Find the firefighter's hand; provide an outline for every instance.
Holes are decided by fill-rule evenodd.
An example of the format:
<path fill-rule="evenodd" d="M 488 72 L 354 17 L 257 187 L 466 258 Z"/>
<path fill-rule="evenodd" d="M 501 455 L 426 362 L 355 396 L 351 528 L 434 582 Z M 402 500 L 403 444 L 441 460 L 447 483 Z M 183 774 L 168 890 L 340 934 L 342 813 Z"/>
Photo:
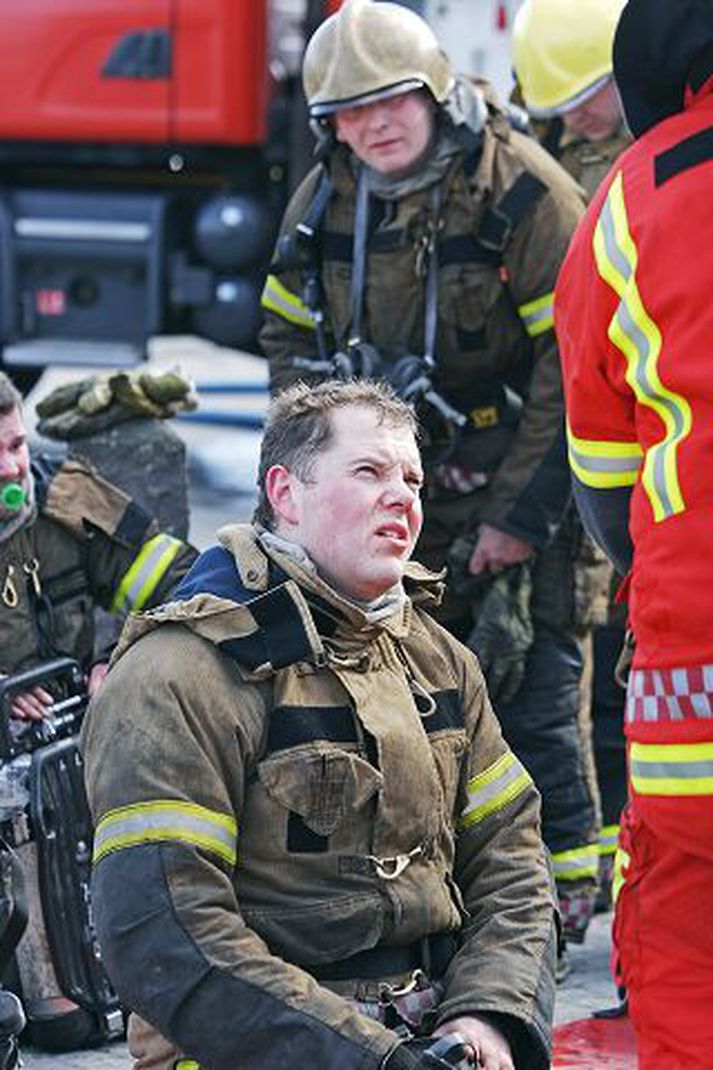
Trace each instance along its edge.
<path fill-rule="evenodd" d="M 53 703 L 53 698 L 46 690 L 40 687 L 36 687 L 31 691 L 18 694 L 12 699 L 10 707 L 10 716 L 16 720 L 37 721 L 45 719 L 50 713 Z"/>
<path fill-rule="evenodd" d="M 478 605 L 474 607 L 475 625 L 464 642 L 476 654 L 487 683 L 489 695 L 496 706 L 512 701 L 519 690 L 525 676 L 528 653 L 534 641 L 534 627 L 531 611 L 532 581 L 529 564 L 524 563 L 508 567 L 491 581 L 489 589 Z"/>
<path fill-rule="evenodd" d="M 524 561 L 530 557 L 533 551 L 532 544 L 483 523 L 479 529 L 477 543 L 471 555 L 468 567 L 470 574 L 477 575 L 485 571 L 497 573 L 509 565 L 516 564 Z"/>
<path fill-rule="evenodd" d="M 90 697 L 93 697 L 99 689 L 105 678 L 108 671 L 108 663 L 104 662 L 98 662 L 92 666 L 87 679 L 87 691 Z"/>
<path fill-rule="evenodd" d="M 466 1042 L 475 1065 L 483 1070 L 514 1070 L 513 1058 L 509 1043 L 503 1034 L 492 1024 L 475 1016 L 464 1016 L 449 1021 L 434 1031 L 434 1036 L 442 1036 L 457 1032 Z"/>

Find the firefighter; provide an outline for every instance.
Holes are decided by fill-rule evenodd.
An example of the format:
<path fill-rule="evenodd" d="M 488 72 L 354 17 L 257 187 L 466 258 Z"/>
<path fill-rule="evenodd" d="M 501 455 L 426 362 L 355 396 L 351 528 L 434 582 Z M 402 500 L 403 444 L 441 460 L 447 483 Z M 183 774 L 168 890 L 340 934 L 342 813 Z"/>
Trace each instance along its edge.
<path fill-rule="evenodd" d="M 30 462 L 20 394 L 5 375 L 0 372 L 0 675 L 7 675 L 63 655 L 76 658 L 86 670 L 90 692 L 95 691 L 106 673 L 107 653 L 94 652 L 94 606 L 122 613 L 157 603 L 188 570 L 197 553 L 177 539 L 160 532 L 150 517 L 124 494 L 77 460 L 58 465 Z M 70 1048 L 86 1037 L 86 1019 L 72 1003 L 51 1003 L 60 990 L 49 961 L 42 919 L 33 911 L 29 928 L 17 951 L 21 981 L 30 1019 L 45 1022 L 45 1032 L 54 1034 L 54 1043 Z M 17 719 L 42 719 L 54 701 L 48 689 L 38 688 L 15 699 L 11 711 Z M 50 1004 L 63 1010 L 56 1023 L 48 1009 Z M 37 889 L 31 888 L 30 904 L 39 903 Z"/>
<path fill-rule="evenodd" d="M 571 548 L 565 537 L 548 549 L 569 498 L 569 479 L 562 438 L 563 408 L 558 354 L 552 328 L 552 290 L 569 240 L 583 209 L 579 189 L 533 140 L 513 130 L 488 93 L 454 74 L 426 22 L 400 5 L 350 0 L 310 40 L 302 71 L 306 94 L 323 159 L 295 195 L 287 211 L 277 248 L 276 269 L 264 289 L 265 324 L 261 336 L 274 392 L 299 379 L 314 382 L 336 372 L 388 378 L 404 396 L 421 398 L 427 487 L 420 555 L 435 570 L 452 561 L 452 576 L 439 619 L 479 653 L 506 737 L 542 792 L 544 837 L 552 852 L 563 913 L 588 920 L 594 897 L 598 855 L 595 809 L 578 746 L 577 715 L 582 659 L 576 630 Z"/>
<path fill-rule="evenodd" d="M 536 124 L 560 123 L 561 135 L 551 139 L 551 128 L 542 134 L 554 156 L 592 198 L 614 161 L 631 143 L 613 78 L 613 40 L 617 21 L 626 0 L 584 0 L 576 6 L 568 0 L 525 0 L 515 19 L 512 42 L 514 70 L 525 107 Z M 624 693 L 615 680 L 616 659 L 624 644 L 626 609 L 615 600 L 619 578 L 605 566 L 602 552 L 584 535 L 577 567 L 578 586 L 591 592 L 589 623 L 594 626 L 591 657 L 592 687 L 583 692 L 580 731 L 601 809 L 598 905 L 604 910 L 610 908 L 614 856 L 619 828 L 619 816 L 626 799 L 626 769 L 622 729 Z M 576 918 L 569 927 L 570 937 L 576 934 Z"/>
<path fill-rule="evenodd" d="M 713 651 L 708 594 L 713 587 L 708 515 L 713 503 L 709 472 L 711 413 L 710 339 L 712 330 L 713 236 L 708 194 L 713 173 L 713 3 L 709 0 L 629 0 L 617 27 L 613 67 L 628 124 L 637 141 L 618 160 L 574 238 L 558 284 L 556 315 L 567 397 L 569 446 L 578 505 L 590 530 L 622 572 L 630 569 L 630 611 L 635 647 L 627 694 L 625 727 L 630 775 L 630 801 L 623 816 L 616 867 L 615 943 L 639 1043 L 639 1066 L 644 1070 L 710 1068 L 713 1043 L 709 996 L 713 988 L 713 939 L 708 921 L 713 875 Z"/>
<path fill-rule="evenodd" d="M 552 149 L 558 160 L 583 187 L 589 200 L 603 180 L 612 164 L 631 141 L 625 126 L 612 71 L 612 44 L 615 27 L 625 0 L 581 0 L 576 5 L 567 0 L 525 0 L 515 19 L 512 42 L 514 69 L 527 112 L 538 123 L 561 119 L 562 135 Z"/>
<path fill-rule="evenodd" d="M 553 887 L 538 828 L 539 800 L 531 778 L 503 741 L 475 660 L 424 609 L 442 587 L 439 577 L 408 561 L 420 529 L 422 472 L 413 410 L 381 383 L 298 384 L 271 404 L 258 467 L 260 494 L 254 525 L 228 525 L 180 586 L 171 605 L 139 616 L 124 634 L 105 684 L 88 713 L 84 743 L 89 798 L 97 824 L 94 848 L 94 907 L 106 965 L 122 998 L 183 1051 L 185 1064 L 227 1070 L 285 1066 L 363 1070 L 425 1070 L 445 1064 L 423 1050 L 456 1032 L 485 1068 L 531 1070 L 548 1067 L 555 939 Z M 140 1022 L 129 1031 L 138 1067 L 171 1067 L 178 1053 Z M 420 1024 L 433 1037 L 402 1043 Z"/>

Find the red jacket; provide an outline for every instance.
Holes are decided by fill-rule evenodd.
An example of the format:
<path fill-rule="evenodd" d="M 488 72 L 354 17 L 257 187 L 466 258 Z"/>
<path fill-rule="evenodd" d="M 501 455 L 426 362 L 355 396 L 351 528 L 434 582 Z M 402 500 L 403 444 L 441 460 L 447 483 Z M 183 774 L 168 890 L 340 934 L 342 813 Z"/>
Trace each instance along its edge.
<path fill-rule="evenodd" d="M 590 516 L 629 526 L 634 552 L 630 604 L 631 619 L 637 642 L 636 667 L 683 667 L 713 663 L 713 214 L 713 93 L 709 83 L 684 111 L 655 126 L 618 159 L 574 237 L 556 287 L 555 320 L 564 372 L 570 458 L 577 495 Z M 623 511 L 610 510 L 614 500 L 629 504 Z"/>

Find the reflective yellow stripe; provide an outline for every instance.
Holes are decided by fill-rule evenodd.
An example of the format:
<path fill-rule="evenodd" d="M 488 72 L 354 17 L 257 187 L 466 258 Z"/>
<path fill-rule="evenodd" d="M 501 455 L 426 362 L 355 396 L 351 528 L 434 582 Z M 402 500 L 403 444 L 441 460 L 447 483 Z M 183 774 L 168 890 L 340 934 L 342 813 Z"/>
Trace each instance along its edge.
<path fill-rule="evenodd" d="M 642 795 L 685 796 L 698 796 L 713 795 L 713 743 L 683 744 L 645 744 L 633 742 L 630 748 L 630 759 L 631 781 L 636 792 Z"/>
<path fill-rule="evenodd" d="M 562 852 L 552 853 L 552 863 L 555 880 L 575 880 L 589 877 L 596 878 L 598 871 L 599 848 L 597 844 L 592 844 Z"/>
<path fill-rule="evenodd" d="M 617 848 L 619 829 L 619 825 L 603 826 L 599 834 L 599 851 L 600 855 L 607 855 L 614 854 Z"/>
<path fill-rule="evenodd" d="M 643 452 L 639 443 L 596 440 L 585 440 L 574 435 L 568 425 L 567 434 L 569 449 L 569 461 L 573 472 L 582 483 L 590 487 L 601 488 L 628 486 L 635 484 L 642 464 Z"/>
<path fill-rule="evenodd" d="M 237 823 L 233 817 L 195 804 L 172 800 L 156 800 L 151 802 L 137 803 L 110 811 L 100 820 L 95 833 L 93 863 L 97 863 L 110 853 L 132 847 L 162 841 L 172 841 L 199 848 L 218 857 L 233 867 L 237 860 Z"/>
<path fill-rule="evenodd" d="M 301 327 L 315 329 L 315 324 L 311 312 L 301 299 L 290 291 L 273 275 L 269 275 L 266 280 L 261 299 L 262 306 L 288 321 Z"/>
<path fill-rule="evenodd" d="M 479 822 L 501 809 L 532 785 L 531 777 L 515 756 L 507 751 L 491 766 L 482 773 L 470 780 L 467 785 L 468 803 L 462 812 L 458 821 L 458 831 L 462 831 Z"/>
<path fill-rule="evenodd" d="M 132 610 L 138 611 L 146 604 L 183 545 L 181 541 L 161 532 L 145 543 L 122 579 L 111 606 L 112 613 Z"/>
<path fill-rule="evenodd" d="M 677 449 L 690 432 L 692 420 L 690 406 L 687 400 L 664 386 L 659 376 L 658 365 L 662 343 L 661 332 L 646 310 L 637 283 L 638 252 L 629 228 L 624 197 L 623 178 L 620 171 L 613 182 L 596 227 L 593 244 L 598 270 L 602 278 L 621 299 L 608 328 L 609 338 L 625 357 L 627 364 L 626 379 L 640 404 L 652 409 L 661 418 L 665 431 L 663 439 L 646 451 L 641 479 L 657 522 L 682 512 L 685 508 L 677 471 Z"/>
<path fill-rule="evenodd" d="M 550 292 L 542 297 L 522 305 L 518 309 L 519 314 L 530 337 L 535 337 L 554 327 L 554 292 Z"/>
<path fill-rule="evenodd" d="M 629 866 L 630 862 L 630 857 L 628 853 L 621 848 L 617 848 L 614 860 L 614 868 L 612 882 L 612 900 L 614 905 L 626 881 L 626 876 L 624 873 L 624 868 Z"/>
<path fill-rule="evenodd" d="M 175 1064 L 175 1070 L 201 1070 L 200 1064 L 191 1059 L 182 1059 Z"/>

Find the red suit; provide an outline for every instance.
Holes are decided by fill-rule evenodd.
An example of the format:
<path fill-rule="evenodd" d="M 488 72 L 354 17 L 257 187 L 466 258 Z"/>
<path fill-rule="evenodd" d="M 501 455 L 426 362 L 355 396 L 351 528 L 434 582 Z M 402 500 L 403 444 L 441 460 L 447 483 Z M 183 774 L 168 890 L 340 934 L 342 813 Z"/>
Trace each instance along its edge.
<path fill-rule="evenodd" d="M 573 240 L 557 286 L 555 312 L 567 402 L 569 451 L 577 500 L 588 527 L 620 565 L 631 567 L 630 618 L 637 646 L 625 710 L 631 797 L 623 822 L 618 857 L 615 945 L 639 1040 L 640 1070 L 709 1070 L 713 1065 L 713 923 L 713 454 L 713 7 L 691 0 L 630 0 L 627 26 L 623 15 L 615 49 L 615 70 L 624 102 L 640 106 L 649 89 L 634 83 L 630 58 L 640 46 L 634 31 L 646 33 L 645 17 L 659 34 L 657 46 L 664 50 L 666 18 L 684 30 L 677 17 L 695 7 L 699 37 L 686 39 L 687 53 L 672 27 L 671 48 L 689 63 L 679 89 L 683 111 L 671 106 L 657 115 L 654 91 L 649 92 L 653 113 L 634 112 L 633 132 L 643 135 L 618 159 Z M 690 75 L 690 60 L 706 37 L 708 76 Z"/>

